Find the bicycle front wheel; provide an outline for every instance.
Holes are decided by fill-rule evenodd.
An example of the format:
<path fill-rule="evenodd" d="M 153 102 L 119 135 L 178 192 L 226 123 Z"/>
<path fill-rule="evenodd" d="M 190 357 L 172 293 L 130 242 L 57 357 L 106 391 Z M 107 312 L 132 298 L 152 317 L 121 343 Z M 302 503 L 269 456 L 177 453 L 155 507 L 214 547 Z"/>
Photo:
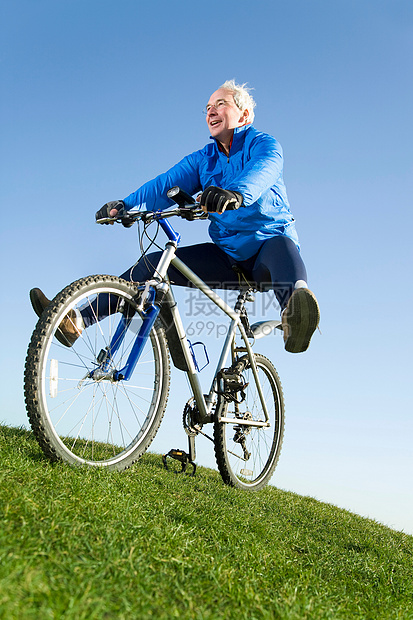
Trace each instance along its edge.
<path fill-rule="evenodd" d="M 152 441 L 160 425 L 166 406 L 169 389 L 169 361 L 164 330 L 156 321 L 130 380 L 114 380 L 114 371 L 122 370 L 142 323 L 133 300 L 137 292 L 137 286 L 113 276 L 91 276 L 74 282 L 58 294 L 39 319 L 28 349 L 25 371 L 25 397 L 29 420 L 36 437 L 46 455 L 52 460 L 62 460 L 76 465 L 101 466 L 121 470 L 130 466 L 144 453 Z M 71 347 L 63 346 L 55 336 L 62 338 L 58 329 L 63 318 L 88 307 L 97 320 L 84 330 Z M 112 356 L 107 353 L 115 331 L 126 314 L 130 320 L 125 322 L 121 345 Z M 98 374 L 106 355 L 106 372 Z M 103 305 L 110 310 L 101 311 Z"/>
<path fill-rule="evenodd" d="M 256 354 L 255 358 L 259 378 L 269 417 L 269 426 L 249 426 L 240 424 L 239 420 L 245 419 L 254 422 L 265 422 L 260 397 L 249 363 L 242 375 L 246 386 L 244 396 L 239 398 L 242 402 L 228 402 L 221 396 L 217 408 L 220 417 L 230 419 L 232 422 L 220 422 L 216 420 L 214 424 L 214 433 L 215 455 L 219 471 L 225 483 L 243 490 L 256 491 L 267 485 L 276 467 L 281 450 L 284 430 L 284 404 L 281 383 L 276 370 L 272 363 L 264 355 Z"/>

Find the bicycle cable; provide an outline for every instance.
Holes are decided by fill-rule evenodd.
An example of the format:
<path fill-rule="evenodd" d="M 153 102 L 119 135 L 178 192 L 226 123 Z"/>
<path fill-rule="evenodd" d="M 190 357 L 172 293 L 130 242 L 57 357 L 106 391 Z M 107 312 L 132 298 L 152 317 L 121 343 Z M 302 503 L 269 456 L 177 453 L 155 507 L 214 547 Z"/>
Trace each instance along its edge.
<path fill-rule="evenodd" d="M 140 225 L 141 221 L 138 221 L 138 235 L 139 247 L 141 251 L 141 255 L 138 259 L 132 266 L 129 273 L 130 279 L 132 282 L 135 281 L 133 277 L 133 272 L 136 266 L 143 260 L 146 267 L 156 272 L 156 266 L 152 264 L 147 255 L 150 249 L 154 246 L 162 251 L 162 247 L 156 243 L 156 239 L 159 233 L 160 226 L 158 221 L 157 226 L 154 236 L 150 237 L 147 231 L 147 229 L 153 221 L 148 223 L 146 222 L 143 223 L 143 230 L 141 233 Z M 144 237 L 146 237 L 149 242 L 148 246 L 145 249 L 144 244 Z"/>

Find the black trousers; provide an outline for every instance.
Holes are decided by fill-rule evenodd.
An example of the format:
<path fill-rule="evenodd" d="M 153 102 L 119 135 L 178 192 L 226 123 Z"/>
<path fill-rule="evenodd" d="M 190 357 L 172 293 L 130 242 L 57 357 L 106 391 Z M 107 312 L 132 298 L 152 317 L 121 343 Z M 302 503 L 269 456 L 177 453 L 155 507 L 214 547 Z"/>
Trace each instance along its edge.
<path fill-rule="evenodd" d="M 239 277 L 232 267 L 235 265 L 240 267 L 248 279 L 261 291 L 273 290 L 281 309 L 285 307 L 294 289 L 295 283 L 299 280 L 307 281 L 307 275 L 305 265 L 295 244 L 292 240 L 284 236 L 275 236 L 265 241 L 257 254 L 246 260 L 237 262 L 212 242 L 177 248 L 176 255 L 207 284 L 212 288 L 225 289 L 239 289 Z M 137 282 L 143 282 L 152 277 L 156 266 L 161 255 L 160 251 L 143 256 L 138 263 L 124 272 L 121 276 L 125 280 Z M 180 286 L 192 286 L 184 276 L 171 265 L 168 271 L 168 276 L 173 283 Z M 110 307 L 110 301 L 100 294 L 98 308 L 98 320 L 102 319 L 115 309 Z M 96 310 L 89 307 L 81 311 L 86 327 L 96 321 Z"/>

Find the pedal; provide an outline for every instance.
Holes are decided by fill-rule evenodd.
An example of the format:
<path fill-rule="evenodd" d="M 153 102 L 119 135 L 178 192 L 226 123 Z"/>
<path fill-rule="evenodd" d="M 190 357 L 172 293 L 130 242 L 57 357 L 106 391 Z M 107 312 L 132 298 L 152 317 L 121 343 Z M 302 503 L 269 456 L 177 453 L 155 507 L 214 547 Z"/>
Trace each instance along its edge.
<path fill-rule="evenodd" d="M 171 449 L 168 453 L 163 455 L 162 459 L 165 469 L 168 470 L 167 459 L 169 457 L 173 459 L 181 462 L 181 468 L 182 468 L 180 473 L 185 473 L 188 465 L 192 465 L 193 470 L 190 476 L 195 476 L 196 468 L 196 464 L 190 460 L 190 455 L 183 450 L 175 449 Z"/>

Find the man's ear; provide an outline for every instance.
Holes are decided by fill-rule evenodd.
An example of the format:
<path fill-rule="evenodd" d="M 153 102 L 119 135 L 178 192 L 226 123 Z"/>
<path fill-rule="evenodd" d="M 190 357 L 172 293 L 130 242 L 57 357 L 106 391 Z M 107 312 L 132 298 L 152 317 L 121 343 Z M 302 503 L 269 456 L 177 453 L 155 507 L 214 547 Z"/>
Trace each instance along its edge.
<path fill-rule="evenodd" d="M 248 121 L 249 116 L 249 112 L 248 109 L 245 109 L 242 114 L 242 115 L 239 120 L 239 123 L 242 125 L 246 124 Z"/>

